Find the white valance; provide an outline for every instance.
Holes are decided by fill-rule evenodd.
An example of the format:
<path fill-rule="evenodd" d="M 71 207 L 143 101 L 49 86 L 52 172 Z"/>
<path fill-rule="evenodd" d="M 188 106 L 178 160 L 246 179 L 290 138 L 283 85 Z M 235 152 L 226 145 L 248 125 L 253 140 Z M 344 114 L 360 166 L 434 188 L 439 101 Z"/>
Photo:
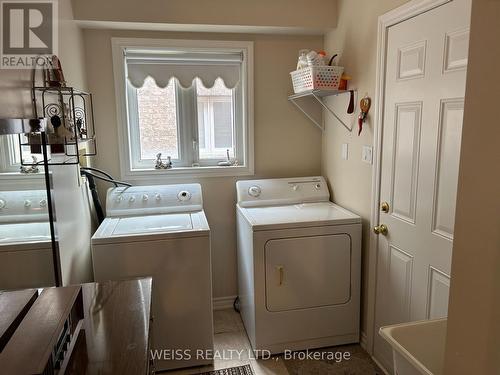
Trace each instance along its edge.
<path fill-rule="evenodd" d="M 171 78 L 175 77 L 184 88 L 191 87 L 194 79 L 199 78 L 207 88 L 213 87 L 216 79 L 221 78 L 224 82 L 225 86 L 230 89 L 234 88 L 240 80 L 243 57 L 242 52 L 189 51 L 189 52 L 177 50 L 155 50 L 151 51 L 143 50 L 134 50 L 126 49 L 125 55 L 127 70 L 127 76 L 130 82 L 134 87 L 138 88 L 143 86 L 145 80 L 148 76 L 154 79 L 158 87 L 163 88 L 167 86 Z"/>

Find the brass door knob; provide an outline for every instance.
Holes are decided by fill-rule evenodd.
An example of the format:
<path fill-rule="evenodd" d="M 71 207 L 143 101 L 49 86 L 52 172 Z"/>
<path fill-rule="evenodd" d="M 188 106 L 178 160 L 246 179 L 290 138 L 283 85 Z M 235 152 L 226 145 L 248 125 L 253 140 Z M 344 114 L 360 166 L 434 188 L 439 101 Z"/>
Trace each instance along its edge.
<path fill-rule="evenodd" d="M 381 211 L 385 213 L 388 213 L 389 211 L 389 204 L 386 202 L 382 202 L 380 206 Z"/>
<path fill-rule="evenodd" d="M 388 228 L 385 224 L 381 224 L 379 225 L 374 227 L 374 231 L 376 234 L 380 234 L 385 235 L 388 233 Z"/>

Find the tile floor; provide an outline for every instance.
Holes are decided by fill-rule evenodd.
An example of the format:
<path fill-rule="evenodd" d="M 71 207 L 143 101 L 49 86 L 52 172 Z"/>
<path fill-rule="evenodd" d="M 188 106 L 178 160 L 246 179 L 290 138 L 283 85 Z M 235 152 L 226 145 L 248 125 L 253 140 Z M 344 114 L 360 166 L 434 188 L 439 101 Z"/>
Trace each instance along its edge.
<path fill-rule="evenodd" d="M 332 348 L 324 348 L 317 351 L 332 353 L 338 352 L 349 353 L 351 359 L 338 362 L 326 359 L 322 360 L 314 360 L 286 359 L 278 355 L 266 360 L 253 358 L 250 344 L 247 337 L 239 314 L 231 309 L 214 311 L 214 348 L 216 352 L 227 353 L 230 349 L 243 353 L 239 356 L 235 354 L 233 358 L 215 359 L 213 366 L 206 366 L 165 372 L 166 375 L 191 375 L 219 369 L 250 364 L 255 375 L 321 375 L 325 374 L 332 375 L 383 375 L 382 371 L 378 368 L 365 351 L 358 345 L 349 345 Z"/>

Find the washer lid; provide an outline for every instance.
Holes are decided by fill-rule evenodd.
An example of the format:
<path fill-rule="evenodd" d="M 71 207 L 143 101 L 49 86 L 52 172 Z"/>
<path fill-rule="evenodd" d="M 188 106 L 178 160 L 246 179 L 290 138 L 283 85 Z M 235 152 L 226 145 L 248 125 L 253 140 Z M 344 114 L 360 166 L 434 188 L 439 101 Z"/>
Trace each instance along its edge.
<path fill-rule="evenodd" d="M 357 215 L 330 202 L 321 202 L 317 203 L 307 203 L 291 205 L 261 207 L 239 208 L 245 217 L 253 227 L 254 230 L 281 229 L 331 225 L 361 223 L 361 218 Z"/>
<path fill-rule="evenodd" d="M 172 214 L 170 215 L 153 215 L 141 217 L 125 217 L 120 219 L 114 229 L 112 235 L 143 234 L 141 233 L 161 232 L 184 231 L 193 229 L 190 214 Z"/>
<path fill-rule="evenodd" d="M 50 242 L 51 240 L 49 222 L 30 222 L 28 223 L 24 223 L 4 224 L 0 225 L 0 245 L 14 244 Z"/>
<path fill-rule="evenodd" d="M 116 238 L 124 238 L 132 236 L 182 236 L 186 234 L 193 236 L 208 233 L 209 229 L 207 221 L 203 211 L 192 213 L 182 213 L 164 214 L 141 216 L 133 216 L 112 218 L 106 218 L 101 224 L 92 238 L 93 241 L 104 240 Z"/>

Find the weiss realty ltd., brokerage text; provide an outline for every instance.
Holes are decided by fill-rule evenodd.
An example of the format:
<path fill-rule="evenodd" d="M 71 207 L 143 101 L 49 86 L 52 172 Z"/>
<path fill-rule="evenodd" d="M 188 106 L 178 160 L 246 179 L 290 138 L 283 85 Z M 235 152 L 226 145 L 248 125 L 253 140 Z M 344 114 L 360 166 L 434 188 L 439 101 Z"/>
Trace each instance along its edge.
<path fill-rule="evenodd" d="M 246 349 L 238 350 L 234 349 L 214 350 L 169 349 L 158 349 L 149 351 L 153 360 L 176 360 L 178 361 L 195 359 L 198 360 L 239 360 L 258 359 L 267 360 L 272 358 L 272 353 L 268 350 L 256 350 Z M 326 360 L 338 362 L 350 360 L 352 354 L 347 351 L 298 351 L 286 350 L 281 354 L 273 358 L 277 360 L 281 357 L 285 360 Z"/>

